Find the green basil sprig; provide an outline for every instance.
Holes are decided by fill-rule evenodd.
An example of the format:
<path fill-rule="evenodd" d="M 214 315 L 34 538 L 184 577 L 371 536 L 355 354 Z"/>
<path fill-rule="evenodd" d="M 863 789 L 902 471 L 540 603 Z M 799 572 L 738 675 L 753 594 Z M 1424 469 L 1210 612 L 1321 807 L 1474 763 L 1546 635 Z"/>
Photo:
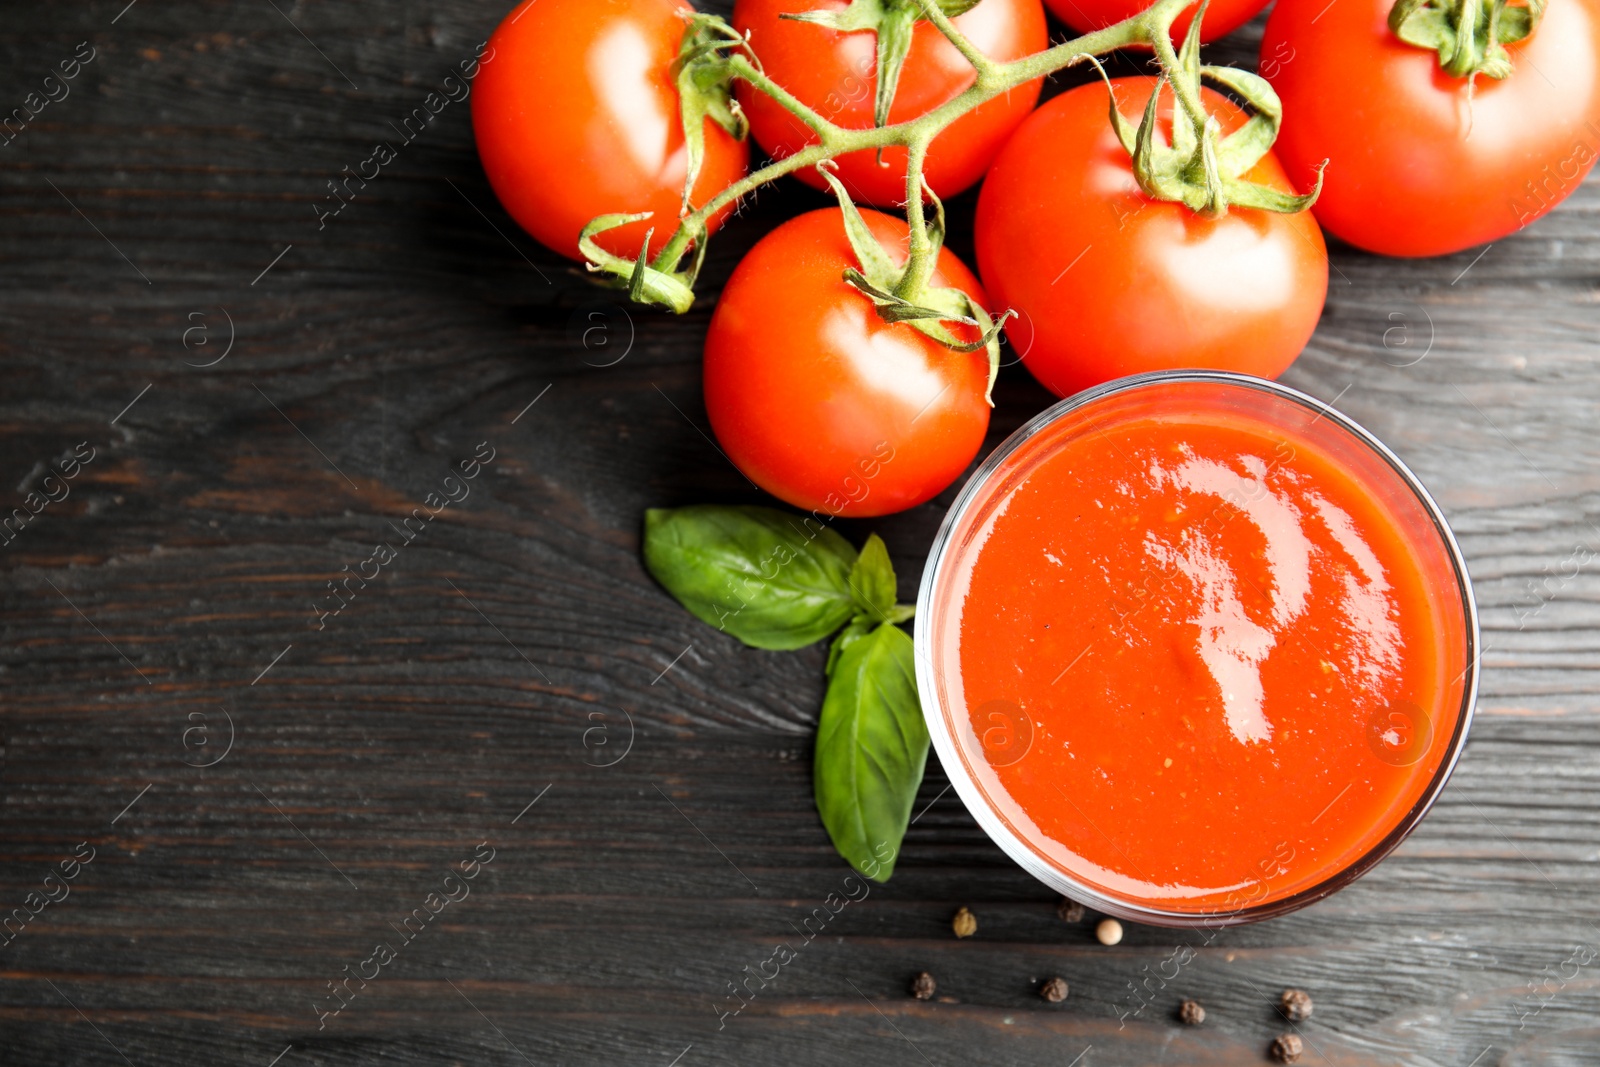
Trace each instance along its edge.
<path fill-rule="evenodd" d="M 829 682 L 820 716 L 814 762 L 814 794 L 820 816 L 838 852 L 859 872 L 880 882 L 890 878 L 923 774 L 929 742 L 916 687 L 912 640 L 897 624 L 910 620 L 916 608 L 896 602 L 896 577 L 884 542 L 874 533 L 857 553 L 841 535 L 813 520 L 769 508 L 704 505 L 646 511 L 644 557 L 651 574 L 695 616 L 754 647 L 772 650 L 796 650 L 837 632 L 825 667 Z"/>

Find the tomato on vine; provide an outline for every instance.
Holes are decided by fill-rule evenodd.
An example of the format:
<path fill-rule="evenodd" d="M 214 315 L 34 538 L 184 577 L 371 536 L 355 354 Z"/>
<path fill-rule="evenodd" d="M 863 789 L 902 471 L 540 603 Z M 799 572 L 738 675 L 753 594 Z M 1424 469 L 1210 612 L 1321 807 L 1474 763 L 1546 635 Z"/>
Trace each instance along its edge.
<path fill-rule="evenodd" d="M 1276 377 L 1295 359 L 1313 332 L 1325 300 L 1328 265 L 1322 234 L 1302 204 L 1272 153 L 1257 143 L 1236 181 L 1253 183 L 1224 215 L 1210 218 L 1186 205 L 1149 195 L 1137 180 L 1126 143 L 1108 120 L 1108 85 L 1094 82 L 1056 97 L 1030 116 L 1003 150 L 985 182 L 976 213 L 976 244 L 980 273 L 996 307 L 1018 312 L 1005 330 L 1027 368 L 1060 397 L 1126 374 L 1178 368 L 1213 368 Z M 1144 112 L 1158 79 L 1132 76 L 1111 81 L 1124 120 Z M 1205 109 L 1228 135 L 1246 126 L 1245 112 L 1209 87 L 1200 91 Z M 1148 121 L 1170 132 L 1172 110 L 1168 93 Z M 1269 210 L 1239 205 L 1253 202 L 1276 205 Z M 1227 141 L 1217 155 L 1228 158 Z"/>
<path fill-rule="evenodd" d="M 732 462 L 756 485 L 798 508 L 847 518 L 898 512 L 929 500 L 964 472 L 982 444 L 990 417 L 985 395 L 990 363 L 984 351 L 963 352 L 939 343 L 905 322 L 884 322 L 871 300 L 841 277 L 858 263 L 839 208 L 816 210 L 784 223 L 761 240 L 740 263 L 722 291 L 705 341 L 704 398 L 715 436 Z M 896 265 L 906 262 L 907 223 L 869 209 L 860 213 L 867 230 Z M 940 248 L 930 285 L 960 290 L 981 304 L 985 296 L 976 278 L 951 252 Z M 975 342 L 977 333 L 959 326 L 953 332 Z"/>
<path fill-rule="evenodd" d="M 600 214 L 652 212 L 654 217 L 601 233 L 596 240 L 606 250 L 629 259 L 637 255 L 647 229 L 656 228 L 658 245 L 679 217 L 690 162 L 673 68 L 685 30 L 684 15 L 693 9 L 682 0 L 523 0 L 495 30 L 472 88 L 473 129 L 483 167 L 498 198 L 519 225 L 548 248 L 582 261 L 578 236 L 585 225 Z M 692 199 L 699 204 L 746 173 L 748 145 L 709 117 L 704 119 L 704 157 Z M 725 212 L 708 219 L 708 231 L 725 216 Z"/>
<path fill-rule="evenodd" d="M 805 105 L 839 126 L 857 130 L 909 121 L 946 103 L 970 86 L 977 76 L 968 60 L 928 22 L 914 19 L 921 0 L 857 0 L 848 7 L 839 0 L 736 0 L 731 21 L 737 31 L 746 34 L 767 75 Z M 960 117 L 931 142 L 923 174 L 936 195 L 948 198 L 977 182 L 1013 130 L 1035 106 L 1043 82 L 1036 79 L 1000 95 Z M 969 8 L 952 20 L 980 52 L 997 61 L 1009 61 L 1044 50 L 1050 41 L 1041 0 L 983 0 L 942 5 L 947 8 Z M 838 175 L 854 199 L 883 207 L 906 202 L 907 149 L 898 146 L 884 149 L 881 163 L 872 150 L 838 156 Z M 738 94 L 756 140 L 771 157 L 782 160 L 817 139 L 812 129 L 770 97 L 741 83 Z M 886 116 L 881 116 L 880 68 L 897 72 Z M 808 184 L 823 189 L 822 180 L 808 167 L 795 175 Z M 830 25 L 869 25 L 857 18 L 877 19 L 879 27 L 842 31 Z M 782 17 L 797 14 L 823 20 L 823 24 Z M 871 16 L 854 14 L 871 8 Z"/>
<path fill-rule="evenodd" d="M 1150 5 L 1140 0 L 1044 0 L 1051 11 L 1076 32 L 1088 33 L 1137 15 Z M 1248 22 L 1267 6 L 1270 0 L 1211 0 L 1206 9 L 1202 23 L 1201 41 L 1209 42 L 1230 34 Z M 1181 39 L 1187 32 L 1196 12 L 1198 4 L 1177 17 L 1173 22 L 1172 37 Z"/>
<path fill-rule="evenodd" d="M 1289 117 L 1276 150 L 1293 178 L 1301 182 L 1326 159 L 1325 186 L 1314 214 L 1331 233 L 1365 250 L 1396 256 L 1436 256 L 1497 240 L 1545 214 L 1578 186 L 1600 155 L 1600 0 L 1553 0 L 1536 21 L 1526 8 L 1504 8 L 1501 39 L 1490 43 L 1481 32 L 1468 48 L 1458 47 L 1450 20 L 1466 7 L 1449 1 L 1412 12 L 1435 37 L 1450 37 L 1444 52 L 1461 73 L 1443 70 L 1441 56 L 1421 31 L 1408 31 L 1418 43 L 1408 43 L 1389 25 L 1394 0 L 1279 0 L 1265 31 L 1261 72 L 1274 85 Z"/>

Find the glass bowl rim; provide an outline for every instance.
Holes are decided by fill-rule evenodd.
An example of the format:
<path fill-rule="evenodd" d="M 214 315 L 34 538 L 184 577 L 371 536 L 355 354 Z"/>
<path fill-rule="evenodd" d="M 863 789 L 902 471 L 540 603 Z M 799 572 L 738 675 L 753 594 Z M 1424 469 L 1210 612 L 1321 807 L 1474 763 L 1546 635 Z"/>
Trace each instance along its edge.
<path fill-rule="evenodd" d="M 1480 638 L 1478 612 L 1467 567 L 1457 540 L 1436 501 L 1409 467 L 1375 435 L 1325 402 L 1275 381 L 1227 371 L 1178 370 L 1150 372 L 1121 378 L 1082 391 L 1057 402 L 1026 421 L 987 456 L 962 487 L 946 513 L 931 546 L 919 587 L 914 632 L 916 675 L 923 716 L 933 744 L 953 788 L 985 833 L 1029 874 L 1061 894 L 1107 915 L 1151 925 L 1185 928 L 1230 926 L 1259 921 L 1298 910 L 1350 884 L 1382 861 L 1416 828 L 1443 790 L 1462 754 L 1474 714 L 1479 680 Z M 1467 666 L 1461 704 L 1450 745 L 1426 789 L 1391 831 L 1361 856 L 1318 883 L 1283 898 L 1228 911 L 1198 912 L 1169 910 L 1119 899 L 1080 882 L 1045 861 L 1002 820 L 973 776 L 967 772 L 965 757 L 946 724 L 930 648 L 933 593 L 956 529 L 1003 463 L 1039 432 L 1092 403 L 1117 395 L 1154 386 L 1187 383 L 1221 384 L 1268 393 L 1314 411 L 1342 429 L 1386 463 L 1421 504 L 1446 549 L 1459 592 L 1465 624 Z"/>

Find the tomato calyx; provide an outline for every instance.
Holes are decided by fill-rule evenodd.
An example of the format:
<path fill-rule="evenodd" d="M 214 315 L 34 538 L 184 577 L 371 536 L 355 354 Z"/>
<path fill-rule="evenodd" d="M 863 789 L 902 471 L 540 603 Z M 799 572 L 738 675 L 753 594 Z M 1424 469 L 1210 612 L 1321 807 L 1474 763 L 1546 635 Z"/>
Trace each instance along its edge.
<path fill-rule="evenodd" d="M 1143 193 L 1154 199 L 1177 202 L 1199 215 L 1215 218 L 1226 215 L 1230 206 L 1290 214 L 1306 210 L 1316 201 L 1322 187 L 1322 168 L 1318 167 L 1316 188 L 1304 195 L 1289 194 L 1243 178 L 1272 148 L 1282 122 L 1282 105 L 1275 91 L 1262 76 L 1238 68 L 1203 65 L 1199 63 L 1200 29 L 1205 3 L 1190 24 L 1181 52 L 1162 56 L 1162 72 L 1146 104 L 1139 126 L 1135 130 L 1121 113 L 1110 78 L 1096 57 L 1086 56 L 1105 80 L 1110 98 L 1109 117 L 1118 139 L 1131 158 L 1133 172 Z M 1224 137 L 1215 118 L 1206 113 L 1200 101 L 1201 78 L 1215 82 L 1244 100 L 1253 115 L 1242 127 Z M 1169 142 L 1157 138 L 1159 105 L 1164 90 L 1170 86 L 1175 96 Z"/>
<path fill-rule="evenodd" d="M 844 9 L 781 14 L 781 19 L 805 22 L 843 33 L 872 32 L 876 34 L 876 67 L 877 81 L 874 103 L 874 123 L 876 127 L 886 126 L 903 67 L 912 45 L 914 25 L 920 19 L 926 19 L 925 0 L 852 0 Z M 945 17 L 956 17 L 975 6 L 980 0 L 926 0 L 936 5 Z"/>
<path fill-rule="evenodd" d="M 987 352 L 989 367 L 984 400 L 992 407 L 992 392 L 1000 364 L 999 334 L 1006 321 L 1015 313 L 1008 310 L 995 319 L 968 294 L 960 289 L 929 286 L 917 255 L 910 256 L 905 264 L 897 267 L 873 235 L 828 161 L 817 168 L 835 193 L 843 217 L 846 235 L 859 266 L 844 270 L 843 279 L 872 302 L 879 317 L 888 323 L 904 323 L 957 353 L 970 353 L 982 349 Z M 925 254 L 935 261 L 943 244 L 946 224 L 943 204 L 924 181 L 923 190 L 933 208 L 933 218 L 925 222 Z M 946 324 L 965 326 L 979 334 L 975 341 L 963 341 Z"/>
<path fill-rule="evenodd" d="M 1515 67 L 1505 45 L 1523 40 L 1535 32 L 1548 0 L 1527 0 L 1521 5 L 1513 5 L 1504 0 L 1396 0 L 1387 19 L 1391 30 L 1406 43 L 1438 54 L 1440 68 L 1449 75 L 1473 79 L 1479 75 L 1504 80 Z"/>
<path fill-rule="evenodd" d="M 682 213 L 687 214 L 691 207 L 691 198 L 703 164 L 705 139 L 704 124 L 708 118 L 737 140 L 745 140 L 749 132 L 748 121 L 733 93 L 733 76 L 729 58 L 735 51 L 748 51 L 748 43 L 721 18 L 694 12 L 686 17 L 687 25 L 672 72 L 680 99 L 680 116 L 687 157 L 687 168 L 682 201 Z"/>

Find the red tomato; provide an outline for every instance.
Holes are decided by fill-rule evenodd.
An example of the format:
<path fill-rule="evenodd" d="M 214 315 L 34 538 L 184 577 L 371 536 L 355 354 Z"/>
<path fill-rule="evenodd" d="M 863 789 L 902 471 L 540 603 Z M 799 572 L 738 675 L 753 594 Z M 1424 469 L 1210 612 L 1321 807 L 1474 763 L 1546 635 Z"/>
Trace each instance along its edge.
<path fill-rule="evenodd" d="M 1140 0 L 1045 0 L 1051 11 L 1077 33 L 1087 33 L 1109 26 L 1138 14 L 1151 5 Z M 1231 33 L 1248 22 L 1267 5 L 1270 0 L 1212 0 L 1207 7 L 1202 25 L 1201 40 L 1209 42 Z M 1174 20 L 1171 35 L 1174 41 L 1182 42 L 1198 8 L 1198 1 Z"/>
<path fill-rule="evenodd" d="M 1266 27 L 1260 68 L 1283 99 L 1286 121 L 1275 150 L 1296 182 L 1307 183 L 1316 165 L 1327 159 L 1324 190 L 1313 212 L 1334 235 L 1369 251 L 1398 256 L 1441 255 L 1499 239 L 1543 215 L 1578 187 L 1600 153 L 1600 1 L 1552 0 L 1535 34 L 1508 47 L 1516 69 L 1503 81 L 1479 76 L 1475 88 L 1438 70 L 1437 54 L 1403 43 L 1386 25 L 1392 0 L 1280 0 Z"/>
<path fill-rule="evenodd" d="M 872 128 L 876 87 L 876 34 L 869 32 L 841 33 L 815 25 L 781 18 L 779 14 L 845 8 L 845 0 L 736 0 L 732 18 L 735 29 L 747 33 L 767 75 L 802 102 L 845 129 Z M 952 123 L 931 145 L 923 171 L 931 187 L 942 199 L 977 183 L 1010 134 L 1035 106 L 1042 83 L 1035 81 L 988 102 Z M 889 115 L 890 124 L 911 120 L 951 100 L 976 80 L 972 67 L 932 24 L 918 21 Z M 1006 62 L 1047 48 L 1048 30 L 1040 0 L 985 0 L 953 21 L 982 53 Z M 907 150 L 891 147 L 880 166 L 873 151 L 853 153 L 838 157 L 838 176 L 856 200 L 886 207 L 905 203 Z M 811 130 L 765 95 L 740 82 L 738 97 L 748 116 L 755 139 L 772 158 L 782 159 L 816 140 Z M 827 188 L 815 171 L 807 167 L 796 176 L 818 189 Z"/>
<path fill-rule="evenodd" d="M 484 169 L 503 206 L 527 232 L 549 248 L 579 260 L 578 234 L 591 219 L 602 214 L 653 211 L 654 218 L 603 234 L 598 243 L 615 255 L 635 257 L 647 228 L 655 227 L 654 245 L 663 244 L 679 217 L 687 159 L 671 69 L 685 26 L 680 14 L 692 9 L 681 0 L 525 0 L 496 28 L 473 85 L 472 112 L 475 137 Z M 693 199 L 700 204 L 745 174 L 748 148 L 707 119 L 705 157 Z"/>
<path fill-rule="evenodd" d="M 1060 396 L 1131 373 L 1178 368 L 1215 368 L 1275 378 L 1297 357 L 1317 323 L 1327 290 L 1327 257 L 1321 233 L 1309 213 L 1286 215 L 1234 208 L 1222 219 L 1202 219 L 1180 204 L 1145 197 L 1108 119 L 1107 87 L 1096 81 L 1055 98 L 1036 111 L 1009 142 L 986 179 L 978 204 L 975 233 L 979 266 L 997 311 L 1009 307 L 1021 313 L 1007 325 L 1008 337 L 1037 379 Z M 1147 76 L 1115 79 L 1119 108 L 1136 125 L 1156 80 Z M 1245 122 L 1243 111 L 1207 88 L 1204 104 L 1228 132 Z M 1269 152 L 1246 177 L 1281 190 L 1292 191 L 1281 167 Z M 1171 116 L 1171 90 L 1163 94 L 1162 116 Z"/>
<path fill-rule="evenodd" d="M 930 499 L 965 471 L 983 442 L 990 414 L 984 397 L 989 363 L 983 351 L 962 354 L 906 325 L 885 323 L 865 296 L 842 280 L 843 270 L 858 264 L 847 240 L 840 210 L 817 210 L 788 221 L 762 239 L 738 265 L 720 296 L 707 336 L 704 365 L 705 404 L 716 436 L 732 462 L 757 485 L 795 507 L 849 517 L 877 516 L 907 509 Z M 870 230 L 893 259 L 904 262 L 908 232 L 905 222 L 868 209 L 862 213 Z M 985 298 L 977 279 L 951 252 L 942 250 L 931 285 L 962 289 L 981 304 Z"/>

